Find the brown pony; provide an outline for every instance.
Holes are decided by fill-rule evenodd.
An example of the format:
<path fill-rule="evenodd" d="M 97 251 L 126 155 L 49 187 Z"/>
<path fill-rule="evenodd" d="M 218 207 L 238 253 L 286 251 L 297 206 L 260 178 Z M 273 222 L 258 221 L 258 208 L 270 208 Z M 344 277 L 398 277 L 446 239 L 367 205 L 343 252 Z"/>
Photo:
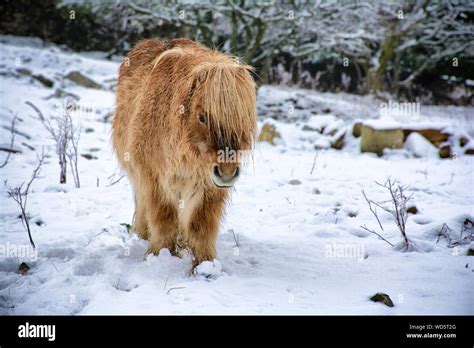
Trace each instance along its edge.
<path fill-rule="evenodd" d="M 216 242 L 220 220 L 231 188 L 240 175 L 240 156 L 230 156 L 232 160 L 228 160 L 221 154 L 249 151 L 253 148 L 256 129 L 256 90 L 250 66 L 239 63 L 238 59 L 213 50 L 187 39 L 177 39 L 169 41 L 147 40 L 139 42 L 121 65 L 117 89 L 116 109 L 113 125 L 113 142 L 119 161 L 128 174 L 134 189 L 136 209 L 133 228 L 143 238 L 149 240 L 148 252 L 157 253 L 164 247 L 175 253 L 186 247 L 194 254 L 193 268 L 203 261 L 216 258 Z"/>

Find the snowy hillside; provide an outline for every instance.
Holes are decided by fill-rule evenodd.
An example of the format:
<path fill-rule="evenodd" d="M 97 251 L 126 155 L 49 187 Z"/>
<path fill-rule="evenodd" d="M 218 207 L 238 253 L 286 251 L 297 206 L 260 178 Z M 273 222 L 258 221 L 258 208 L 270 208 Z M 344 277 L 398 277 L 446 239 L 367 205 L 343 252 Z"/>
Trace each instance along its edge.
<path fill-rule="evenodd" d="M 378 116 L 378 103 L 374 98 L 263 86 L 258 95 L 259 127 L 268 122 L 282 135 L 274 143 L 258 142 L 254 157 L 236 186 L 218 237 L 217 253 L 223 271 L 216 277 L 189 275 L 190 257 L 178 258 L 163 249 L 159 256 L 144 256 L 148 244 L 127 230 L 127 224 L 131 224 L 134 210 L 131 186 L 126 177 L 122 179 L 110 143 L 111 115 L 114 105 L 113 87 L 118 71 L 118 63 L 66 52 L 54 46 L 44 47 L 31 41 L 0 38 L 0 147 L 9 149 L 11 120 L 17 115 L 14 149 L 18 151 L 0 171 L 0 314 L 232 314 L 474 314 L 474 263 L 467 250 L 473 247 L 474 195 L 473 157 L 462 153 L 454 142 L 455 159 L 441 159 L 436 155 L 415 157 L 411 148 L 388 151 L 383 157 L 359 152 L 359 139 L 347 132 L 341 151 L 329 147 L 339 129 L 350 129 L 355 120 Z M 67 184 L 59 185 L 59 166 L 53 141 L 28 102 L 36 106 L 47 118 L 58 114 L 69 98 L 75 102 L 74 121 L 82 126 L 78 164 L 81 187 L 76 189 L 70 175 Z M 374 182 L 383 183 L 389 177 L 408 187 L 408 194 L 414 194 L 407 207 L 416 206 L 417 213 L 408 215 L 406 229 L 411 247 L 409 252 L 401 248 L 403 240 L 391 214 L 378 209 L 382 231 L 361 190 L 374 202 L 390 200 L 387 190 Z M 447 125 L 455 133 L 473 137 L 473 108 L 423 106 L 419 122 Z M 28 198 L 28 210 L 36 251 L 17 257 L 19 248 L 30 244 L 20 218 L 18 205 L 7 195 L 8 189 L 29 181 L 43 146 L 48 155 L 39 178 L 33 182 Z M 76 70 L 99 84 L 101 88 L 87 88 L 63 77 Z M 394 303 L 393 308 L 371 301 L 370 297 L 379 292 L 388 294 Z M 18 268 L 23 261 L 30 267 L 23 275 Z M 385 241 L 360 226 L 379 232 Z M 47 87 L 40 76 L 50 80 L 53 86 Z M 6 156 L 6 151 L 0 151 L 0 165 Z M 313 130 L 323 124 L 321 132 Z"/>

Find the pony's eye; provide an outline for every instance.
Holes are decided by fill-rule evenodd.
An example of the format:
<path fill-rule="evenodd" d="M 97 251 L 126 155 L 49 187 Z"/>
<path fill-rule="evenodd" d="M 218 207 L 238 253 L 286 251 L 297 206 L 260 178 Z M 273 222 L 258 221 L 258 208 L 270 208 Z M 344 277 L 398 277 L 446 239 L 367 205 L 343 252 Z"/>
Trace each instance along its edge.
<path fill-rule="evenodd" d="M 201 124 L 205 124 L 206 122 L 206 117 L 203 115 L 199 115 L 199 121 Z"/>

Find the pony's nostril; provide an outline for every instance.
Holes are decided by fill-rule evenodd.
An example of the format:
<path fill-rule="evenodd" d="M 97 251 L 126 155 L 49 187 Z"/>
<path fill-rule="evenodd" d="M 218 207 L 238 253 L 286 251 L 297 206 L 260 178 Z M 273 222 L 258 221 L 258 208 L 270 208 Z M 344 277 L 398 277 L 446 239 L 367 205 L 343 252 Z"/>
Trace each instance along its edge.
<path fill-rule="evenodd" d="M 236 166 L 235 171 L 233 177 L 234 178 L 238 177 L 239 175 L 239 166 Z"/>
<path fill-rule="evenodd" d="M 214 165 L 213 168 L 213 172 L 215 176 L 220 178 L 221 177 L 221 173 L 218 165 Z"/>

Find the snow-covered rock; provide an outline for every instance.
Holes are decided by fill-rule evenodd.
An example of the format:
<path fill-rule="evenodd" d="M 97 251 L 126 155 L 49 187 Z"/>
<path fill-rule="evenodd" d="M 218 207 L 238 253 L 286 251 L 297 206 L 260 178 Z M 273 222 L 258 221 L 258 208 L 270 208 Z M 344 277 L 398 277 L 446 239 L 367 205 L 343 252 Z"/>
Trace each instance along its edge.
<path fill-rule="evenodd" d="M 411 153 L 416 157 L 438 157 L 438 152 L 437 148 L 433 145 L 425 138 L 421 135 L 413 131 L 407 138 L 404 145 L 404 148 Z"/>

